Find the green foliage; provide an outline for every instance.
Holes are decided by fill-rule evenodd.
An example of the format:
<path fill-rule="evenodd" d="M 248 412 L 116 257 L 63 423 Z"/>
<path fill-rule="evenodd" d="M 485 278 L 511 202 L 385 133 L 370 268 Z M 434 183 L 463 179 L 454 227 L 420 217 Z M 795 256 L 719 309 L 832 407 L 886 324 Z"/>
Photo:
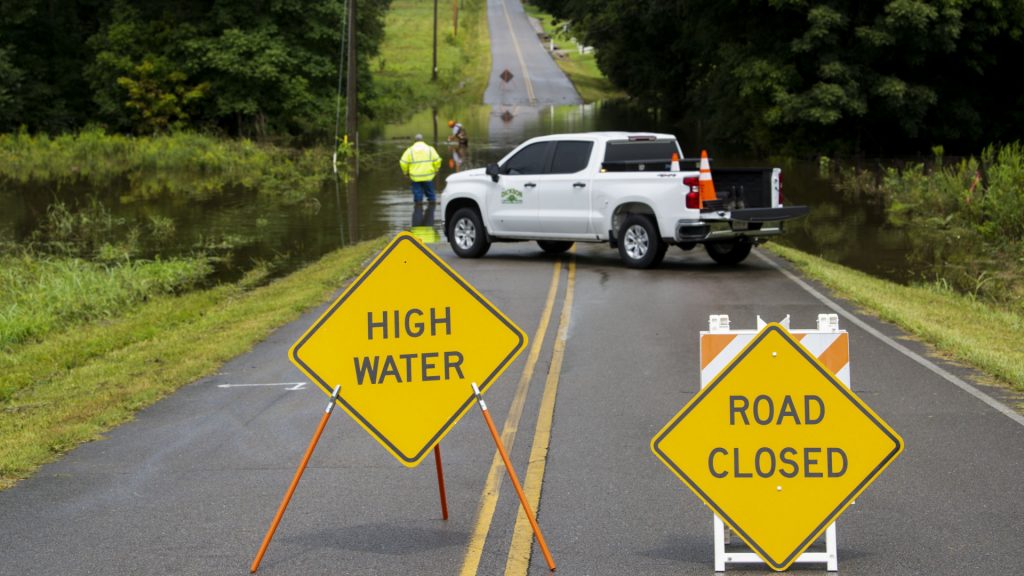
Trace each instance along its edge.
<path fill-rule="evenodd" d="M 817 3 L 784 0 L 725 2 L 607 0 L 598 4 L 584 0 L 534 0 L 550 12 L 571 22 L 576 35 L 598 49 L 598 65 L 611 80 L 646 104 L 664 108 L 688 126 L 702 125 L 702 135 L 713 142 L 741 144 L 756 151 L 892 153 L 923 150 L 940 141 L 958 152 L 976 150 L 988 142 L 1017 140 L 1024 135 L 1024 77 L 1015 71 L 1020 54 L 1024 52 L 1024 2 L 993 0 L 884 0 Z"/>
<path fill-rule="evenodd" d="M 121 76 L 116 83 L 127 91 L 127 98 L 123 105 L 132 113 L 135 129 L 141 133 L 157 133 L 166 131 L 171 128 L 181 129 L 186 127 L 189 116 L 187 111 L 193 103 L 204 96 L 209 87 L 209 82 L 189 87 L 184 83 L 187 77 L 183 72 L 172 69 L 165 60 L 145 58 L 142 63 L 134 67 L 134 77 Z"/>
<path fill-rule="evenodd" d="M 932 270 L 933 279 L 961 292 L 1021 309 L 1024 301 L 1024 147 L 1020 142 L 1002 146 L 988 146 L 978 158 L 971 157 L 947 164 L 939 147 L 932 164 L 914 163 L 902 168 L 889 168 L 883 171 L 880 180 L 867 170 L 850 170 L 840 174 L 840 185 L 848 189 L 869 189 L 873 182 L 887 203 L 889 222 L 910 231 L 913 247 L 910 258 Z"/>
<path fill-rule="evenodd" d="M 198 2 L 170 4 L 153 0 L 57 0 L 45 6 L 32 0 L 9 0 L 0 11 L 0 131 L 11 131 L 24 124 L 32 131 L 60 132 L 98 121 L 113 130 L 148 134 L 169 129 L 218 129 L 237 135 L 261 137 L 273 134 L 327 132 L 334 109 L 341 32 L 345 19 L 345 0 L 303 0 L 240 2 Z M 391 0 L 357 0 L 359 88 L 368 101 L 373 92 L 368 60 L 377 52 L 383 33 L 383 18 Z"/>

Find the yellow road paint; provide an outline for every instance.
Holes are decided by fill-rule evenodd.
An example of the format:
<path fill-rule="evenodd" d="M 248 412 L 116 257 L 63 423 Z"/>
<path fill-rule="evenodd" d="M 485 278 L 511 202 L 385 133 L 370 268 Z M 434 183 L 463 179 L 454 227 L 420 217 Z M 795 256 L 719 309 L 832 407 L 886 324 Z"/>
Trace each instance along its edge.
<path fill-rule="evenodd" d="M 542 348 L 558 290 L 561 268 L 561 261 L 555 263 L 547 299 L 542 313 L 540 322 L 534 336 L 528 357 L 502 430 L 502 440 L 507 450 L 511 452 L 534 370 Z M 483 550 L 496 507 L 503 477 L 503 463 L 497 450 L 492 461 L 481 497 L 473 529 L 460 572 L 460 576 L 476 576 Z"/>
<path fill-rule="evenodd" d="M 569 265 L 566 294 L 563 304 L 551 362 L 539 410 L 524 487 L 530 507 L 539 517 L 539 503 L 551 436 L 554 409 L 570 321 L 574 290 L 575 274 L 575 253 Z M 522 508 L 520 508 L 516 521 L 506 564 L 505 576 L 524 576 L 528 573 L 533 539 L 532 529 Z"/>

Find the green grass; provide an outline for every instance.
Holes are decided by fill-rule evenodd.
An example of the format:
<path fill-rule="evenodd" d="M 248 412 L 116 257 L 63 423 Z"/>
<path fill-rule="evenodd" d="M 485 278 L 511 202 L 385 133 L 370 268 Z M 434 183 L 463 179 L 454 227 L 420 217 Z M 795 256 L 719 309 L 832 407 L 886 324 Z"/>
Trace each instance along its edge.
<path fill-rule="evenodd" d="M 528 15 L 538 19 L 545 32 L 554 39 L 557 53 L 554 59 L 558 65 L 573 83 L 585 103 L 628 97 L 626 93 L 612 84 L 598 68 L 595 53 L 581 54 L 578 44 L 570 34 L 562 32 L 561 27 L 556 27 L 552 17 L 535 6 L 523 3 Z"/>
<path fill-rule="evenodd" d="M 904 286 L 876 278 L 778 244 L 770 244 L 770 250 L 795 264 L 805 275 L 822 283 L 839 296 L 862 306 L 882 319 L 900 326 L 955 360 L 978 368 L 1019 392 L 1024 391 L 1024 316 L 1015 310 L 999 307 L 971 296 L 957 293 L 937 285 Z"/>
<path fill-rule="evenodd" d="M 0 329 L 0 350 L 7 350 L 31 340 L 39 340 L 56 330 L 69 328 L 85 322 L 117 316 L 135 305 L 155 296 L 186 291 L 203 282 L 211 267 L 205 258 L 175 259 L 164 261 L 131 261 L 108 265 L 75 258 L 60 258 L 24 254 L 17 256 L 0 256 Z M 11 392 L 0 386 L 0 400 L 7 398 Z"/>
<path fill-rule="evenodd" d="M 247 351 L 276 328 L 295 319 L 310 308 L 325 301 L 364 266 L 366 261 L 384 246 L 385 238 L 342 249 L 287 277 L 248 291 L 246 282 L 173 296 L 158 296 L 124 314 L 50 334 L 44 341 L 10 347 L 0 352 L 0 386 L 17 391 L 0 402 L 0 488 L 8 487 L 82 442 L 96 439 L 112 427 L 132 419 L 136 412 L 189 383 L 213 373 L 226 361 Z"/>
<path fill-rule="evenodd" d="M 459 0 L 458 34 L 453 33 L 454 11 L 452 2 L 439 3 L 437 53 L 438 79 L 432 82 L 433 40 L 433 3 L 413 0 L 394 0 L 387 15 L 385 37 L 379 54 L 371 65 L 375 95 L 371 105 L 378 117 L 385 121 L 402 121 L 422 109 L 462 107 L 480 104 L 489 78 L 491 62 L 485 0 Z"/>

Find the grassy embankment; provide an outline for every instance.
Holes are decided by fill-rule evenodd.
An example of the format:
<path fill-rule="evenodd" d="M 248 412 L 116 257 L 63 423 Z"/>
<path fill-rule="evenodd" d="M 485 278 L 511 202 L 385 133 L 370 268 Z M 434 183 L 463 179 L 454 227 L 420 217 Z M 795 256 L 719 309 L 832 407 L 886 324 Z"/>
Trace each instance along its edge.
<path fill-rule="evenodd" d="M 616 87 L 602 74 L 597 65 L 595 53 L 581 54 L 579 46 L 574 37 L 562 29 L 550 15 L 530 4 L 524 2 L 524 8 L 529 16 L 537 18 L 545 32 L 554 39 L 556 49 L 555 60 L 558 65 L 574 84 L 582 99 L 587 103 L 627 97 L 626 93 Z"/>
<path fill-rule="evenodd" d="M 920 163 L 877 171 L 841 169 L 832 173 L 833 182 L 846 193 L 884 203 L 889 225 L 906 230 L 912 242 L 908 259 L 927 272 L 918 285 L 903 286 L 883 281 L 799 252 L 777 246 L 771 248 L 797 265 L 804 273 L 884 319 L 896 323 L 954 359 L 979 368 L 1019 392 L 1024 392 L 1024 293 L 1024 186 L 1024 146 L 1017 143 L 985 149 L 979 156 L 948 164 L 936 149 L 936 158 L 928 165 Z"/>
<path fill-rule="evenodd" d="M 489 77 L 491 63 L 486 0 L 463 0 L 458 15 L 458 34 L 454 32 L 454 11 L 451 3 L 440 5 L 438 13 L 437 81 L 432 81 L 433 37 L 433 3 L 410 0 L 393 0 L 386 21 L 385 39 L 379 54 L 371 64 L 375 94 L 373 106 L 379 118 L 386 121 L 400 121 L 425 108 L 451 109 L 479 105 L 482 101 Z"/>
<path fill-rule="evenodd" d="M 222 363 L 246 351 L 272 331 L 329 298 L 346 279 L 359 272 L 366 261 L 384 245 L 380 239 L 339 250 L 292 275 L 251 290 L 241 283 L 175 295 L 159 295 L 103 320 L 51 330 L 43 340 L 5 347 L 0 354 L 0 376 L 7 394 L 0 402 L 0 488 L 6 487 L 80 443 L 98 438 L 103 432 L 132 418 L 134 413 L 188 383 L 215 372 Z"/>
<path fill-rule="evenodd" d="M 900 326 L 932 346 L 941 354 L 959 362 L 976 367 L 1017 391 L 1024 393 L 1024 349 L 1019 345 L 1024 339 L 1024 316 L 970 296 L 956 293 L 937 284 L 905 286 L 879 279 L 778 244 L 767 244 L 770 250 L 790 261 L 806 276 L 822 283 L 839 296 L 858 304 L 865 311 Z"/>

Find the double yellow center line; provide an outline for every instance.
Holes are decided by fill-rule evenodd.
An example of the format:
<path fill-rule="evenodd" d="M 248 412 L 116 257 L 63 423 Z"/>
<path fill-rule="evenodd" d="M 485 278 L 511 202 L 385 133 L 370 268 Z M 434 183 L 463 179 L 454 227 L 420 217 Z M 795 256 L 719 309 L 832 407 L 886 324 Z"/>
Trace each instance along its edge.
<path fill-rule="evenodd" d="M 575 281 L 575 253 L 568 262 L 567 284 L 549 369 L 541 402 L 525 479 L 524 488 L 531 508 L 537 512 L 550 441 L 554 408 L 570 319 Z M 532 340 L 531 348 L 507 417 L 503 426 L 502 439 L 507 451 L 511 453 L 525 401 L 550 321 L 559 286 L 563 262 L 555 263 L 547 298 L 540 322 Z M 473 529 L 459 576 L 476 576 L 500 492 L 504 471 L 500 455 L 495 453 L 481 497 Z M 505 576 L 525 576 L 528 571 L 533 535 L 528 519 L 520 507 L 505 568 Z"/>

